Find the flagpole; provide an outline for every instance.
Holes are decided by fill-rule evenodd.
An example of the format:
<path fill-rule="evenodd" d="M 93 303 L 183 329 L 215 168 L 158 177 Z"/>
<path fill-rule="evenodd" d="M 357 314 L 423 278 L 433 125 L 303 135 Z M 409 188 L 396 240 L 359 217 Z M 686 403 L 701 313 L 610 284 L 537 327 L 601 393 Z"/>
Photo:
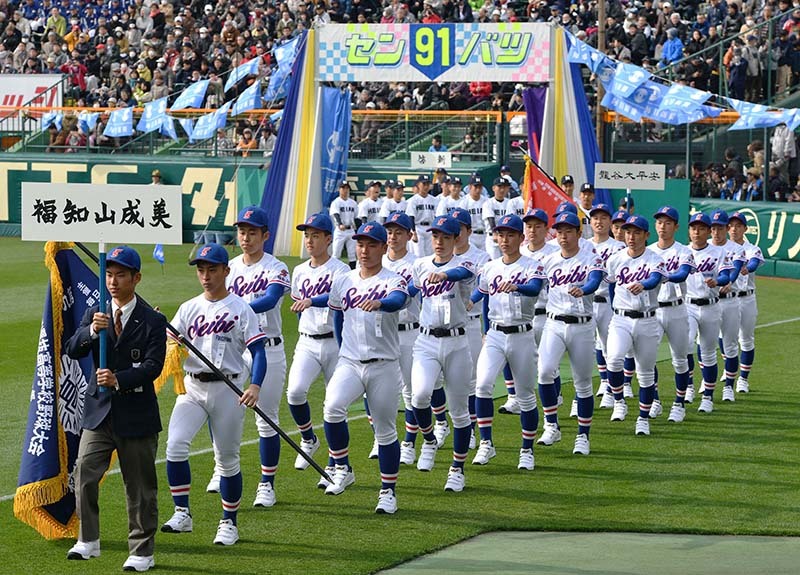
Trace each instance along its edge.
<path fill-rule="evenodd" d="M 105 242 L 101 239 L 98 244 L 99 256 L 99 313 L 106 313 L 107 309 L 106 302 L 107 296 L 107 292 L 105 279 L 106 275 L 106 253 Z M 99 330 L 98 336 L 99 338 L 99 362 L 98 369 L 105 369 L 107 366 L 107 336 L 106 329 L 104 328 Z M 102 392 L 106 391 L 104 387 L 97 387 Z"/>

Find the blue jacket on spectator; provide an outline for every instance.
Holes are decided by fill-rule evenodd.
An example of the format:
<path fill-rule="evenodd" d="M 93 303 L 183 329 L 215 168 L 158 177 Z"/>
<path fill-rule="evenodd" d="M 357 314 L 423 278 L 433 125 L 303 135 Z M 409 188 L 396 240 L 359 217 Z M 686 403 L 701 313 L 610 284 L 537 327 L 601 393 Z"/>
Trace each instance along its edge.
<path fill-rule="evenodd" d="M 660 62 L 661 67 L 666 66 L 683 58 L 683 44 L 677 34 L 677 32 L 675 28 L 668 30 L 669 39 L 663 44 L 662 58 Z"/>

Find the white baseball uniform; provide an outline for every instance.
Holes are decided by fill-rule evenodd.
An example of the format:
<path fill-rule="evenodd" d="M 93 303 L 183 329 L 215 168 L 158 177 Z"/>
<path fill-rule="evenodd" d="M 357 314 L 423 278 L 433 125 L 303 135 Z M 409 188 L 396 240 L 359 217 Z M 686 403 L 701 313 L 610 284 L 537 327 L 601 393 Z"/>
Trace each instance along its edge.
<path fill-rule="evenodd" d="M 482 310 L 482 306 L 477 304 L 467 313 L 466 334 L 471 356 L 473 360 L 470 382 L 470 396 L 475 394 L 477 375 L 477 361 L 483 342 L 483 334 L 481 322 Z M 477 286 L 478 276 L 482 271 L 483 267 L 489 260 L 489 256 L 482 248 L 478 248 L 471 244 L 469 248 L 466 252 L 458 255 L 468 261 L 474 266 L 475 274 L 473 277 L 463 282 L 471 291 Z"/>
<path fill-rule="evenodd" d="M 588 240 L 592 239 L 594 234 L 590 224 L 590 219 L 589 212 L 584 210 L 580 205 L 577 207 L 578 211 L 578 216 L 581 222 L 581 237 Z"/>
<path fill-rule="evenodd" d="M 462 197 L 454 198 L 451 196 L 439 196 L 437 207 L 435 212 L 435 216 L 440 216 L 447 215 L 450 210 L 461 206 Z"/>
<path fill-rule="evenodd" d="M 472 198 L 470 194 L 465 194 L 461 200 L 460 207 L 469 213 L 472 221 L 471 229 L 472 233 L 469 239 L 472 246 L 485 251 L 485 241 L 486 231 L 484 227 L 483 216 L 483 204 L 487 201 L 486 197 L 482 195 L 476 200 Z"/>
<path fill-rule="evenodd" d="M 485 239 L 485 250 L 489 255 L 491 259 L 495 259 L 501 256 L 499 248 L 496 243 L 493 236 L 493 232 L 491 228 L 490 218 L 492 218 L 496 224 L 502 216 L 506 215 L 508 210 L 509 198 L 504 198 L 501 202 L 494 197 L 486 200 L 482 207 L 483 228 L 487 231 Z"/>
<path fill-rule="evenodd" d="M 346 249 L 349 262 L 356 262 L 355 249 L 355 241 L 352 239 L 355 232 L 355 220 L 358 207 L 356 202 L 351 198 L 344 199 L 337 197 L 332 202 L 329 210 L 331 216 L 335 223 L 334 228 L 332 246 L 332 253 L 333 257 L 339 259 L 343 249 Z M 340 224 L 346 228 L 342 231 L 336 221 L 335 215 L 338 215 Z"/>
<path fill-rule="evenodd" d="M 536 347 L 538 348 L 541 342 L 542 334 L 546 320 L 546 308 L 548 297 L 548 285 L 546 281 L 536 300 L 533 325 L 533 329 Z M 559 252 L 560 248 L 546 242 L 538 251 L 531 251 L 527 244 L 521 246 L 520 251 L 522 255 L 532 258 L 542 263 L 545 257 L 555 252 Z"/>
<path fill-rule="evenodd" d="M 374 200 L 366 197 L 358 204 L 358 217 L 363 225 L 363 223 L 373 222 L 378 220 L 383 201 L 385 201 L 380 197 Z"/>
<path fill-rule="evenodd" d="M 722 350 L 725 358 L 738 357 L 738 338 L 740 327 L 740 306 L 737 295 L 736 285 L 731 285 L 729 290 L 724 293 L 720 293 L 720 308 L 721 320 L 719 336 L 722 340 Z M 737 261 L 742 262 L 743 267 L 747 262 L 743 246 L 728 239 L 725 244 L 721 246 L 727 253 L 732 265 Z"/>
<path fill-rule="evenodd" d="M 758 312 L 755 292 L 756 288 L 756 276 L 754 271 L 744 275 L 740 273 L 735 284 L 740 311 L 739 345 L 742 351 L 747 352 L 754 350 L 755 338 L 754 333 Z M 745 266 L 751 259 L 756 259 L 763 263 L 764 257 L 759 247 L 745 240 L 742 245 L 746 262 Z"/>
<path fill-rule="evenodd" d="M 509 199 L 507 209 L 507 214 L 513 214 L 518 216 L 523 217 L 526 211 L 525 203 L 522 196 L 517 196 L 517 197 Z"/>
<path fill-rule="evenodd" d="M 393 199 L 386 198 L 381 205 L 379 216 L 380 221 L 382 222 L 386 220 L 392 212 L 397 211 L 406 212 L 407 202 L 404 198 L 398 202 Z"/>
<path fill-rule="evenodd" d="M 720 308 L 718 304 L 719 298 L 719 287 L 707 287 L 705 281 L 711 278 L 716 279 L 722 271 L 731 270 L 733 267 L 725 250 L 709 243 L 702 249 L 696 249 L 690 246 L 695 263 L 697 272 L 689 276 L 686 283 L 687 307 L 689 318 L 689 335 L 690 347 L 697 338 L 700 348 L 700 358 L 704 366 L 717 366 L 716 350 L 721 321 Z M 713 385 L 717 382 L 705 382 Z"/>
<path fill-rule="evenodd" d="M 609 326 L 612 318 L 612 311 L 607 281 L 602 283 L 594 295 L 593 311 L 596 325 L 596 334 L 595 349 L 600 349 L 605 357 L 607 353 L 607 342 Z M 600 243 L 595 242 L 593 238 L 589 240 L 598 255 L 605 265 L 611 255 L 621 250 L 625 249 L 625 244 L 611 237 Z"/>
<path fill-rule="evenodd" d="M 579 240 L 579 249 L 582 251 L 586 251 L 590 253 L 596 253 L 595 247 L 594 243 L 587 239 L 580 237 Z M 557 238 L 554 237 L 546 242 L 546 243 L 555 247 L 560 252 L 560 246 L 558 242 Z"/>
<path fill-rule="evenodd" d="M 410 243 L 413 253 L 418 257 L 427 256 L 433 254 L 432 240 L 431 236 L 428 232 L 429 226 L 433 220 L 438 202 L 438 198 L 429 194 L 424 197 L 420 194 L 416 194 L 408 200 L 406 208 L 406 214 L 414 220 L 417 241 Z"/>

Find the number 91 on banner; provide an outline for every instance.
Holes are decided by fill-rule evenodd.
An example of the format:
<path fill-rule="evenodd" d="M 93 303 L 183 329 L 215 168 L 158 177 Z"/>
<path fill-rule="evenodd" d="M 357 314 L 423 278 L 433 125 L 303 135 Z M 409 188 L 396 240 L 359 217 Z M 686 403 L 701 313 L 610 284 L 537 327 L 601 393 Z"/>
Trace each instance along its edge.
<path fill-rule="evenodd" d="M 453 66 L 455 58 L 454 35 L 454 26 L 450 24 L 412 24 L 410 28 L 410 62 L 412 66 L 427 76 L 431 80 L 439 76 Z"/>

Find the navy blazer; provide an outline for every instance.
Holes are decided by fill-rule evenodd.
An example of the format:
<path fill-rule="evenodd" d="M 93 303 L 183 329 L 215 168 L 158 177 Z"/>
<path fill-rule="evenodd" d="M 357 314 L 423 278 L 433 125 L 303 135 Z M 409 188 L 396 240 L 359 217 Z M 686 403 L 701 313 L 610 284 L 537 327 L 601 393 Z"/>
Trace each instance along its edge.
<path fill-rule="evenodd" d="M 99 392 L 94 372 L 87 387 L 85 398 L 82 427 L 91 430 L 96 429 L 111 414 L 112 429 L 117 435 L 127 437 L 138 437 L 156 434 L 162 430 L 159 408 L 153 382 L 162 371 L 166 353 L 166 318 L 137 298 L 137 302 L 118 339 L 113 328 L 107 329 L 107 367 L 114 372 L 118 382 L 118 389 L 106 388 Z M 99 338 L 92 338 L 89 331 L 93 316 L 98 310 L 98 305 L 86 311 L 79 328 L 66 343 L 66 354 L 73 359 L 84 357 L 91 352 L 96 367 L 99 362 Z"/>

